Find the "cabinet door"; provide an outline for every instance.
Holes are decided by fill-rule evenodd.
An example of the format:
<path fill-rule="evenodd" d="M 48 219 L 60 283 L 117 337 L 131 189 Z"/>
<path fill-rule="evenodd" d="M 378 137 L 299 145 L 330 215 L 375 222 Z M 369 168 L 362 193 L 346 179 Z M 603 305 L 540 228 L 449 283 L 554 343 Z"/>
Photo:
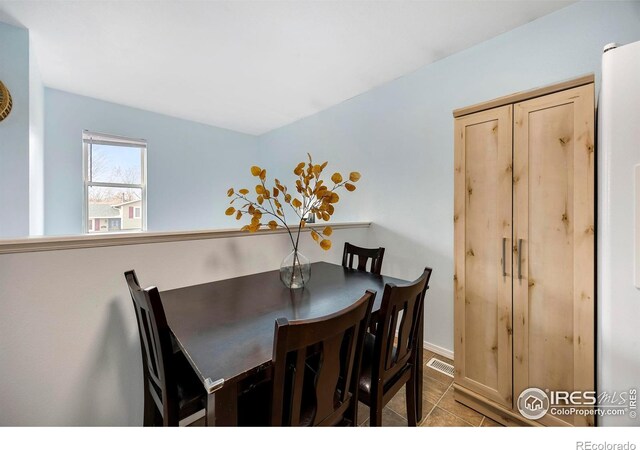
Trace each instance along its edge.
<path fill-rule="evenodd" d="M 509 408 L 512 406 L 512 257 L 510 252 L 512 236 L 512 105 L 464 116 L 455 120 L 455 157 L 454 244 L 455 262 L 454 291 L 455 336 L 454 349 L 456 383 Z"/>
<path fill-rule="evenodd" d="M 531 387 L 552 391 L 594 390 L 594 106 L 593 85 L 588 85 L 515 104 L 514 142 L 514 396 L 518 397 L 524 389 Z M 593 425 L 593 416 L 553 416 L 548 414 L 538 421 L 551 425 Z"/>

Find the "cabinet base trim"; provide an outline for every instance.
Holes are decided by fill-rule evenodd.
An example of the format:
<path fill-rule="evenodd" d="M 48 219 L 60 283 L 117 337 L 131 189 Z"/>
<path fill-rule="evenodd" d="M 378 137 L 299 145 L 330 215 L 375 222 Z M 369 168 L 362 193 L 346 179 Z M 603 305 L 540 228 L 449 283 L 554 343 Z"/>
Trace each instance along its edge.
<path fill-rule="evenodd" d="M 502 406 L 475 393 L 455 383 L 454 384 L 454 399 L 459 402 L 471 408 L 497 422 L 505 426 L 531 426 L 540 427 L 542 425 L 534 421 L 529 420 L 513 412 L 506 409 Z"/>

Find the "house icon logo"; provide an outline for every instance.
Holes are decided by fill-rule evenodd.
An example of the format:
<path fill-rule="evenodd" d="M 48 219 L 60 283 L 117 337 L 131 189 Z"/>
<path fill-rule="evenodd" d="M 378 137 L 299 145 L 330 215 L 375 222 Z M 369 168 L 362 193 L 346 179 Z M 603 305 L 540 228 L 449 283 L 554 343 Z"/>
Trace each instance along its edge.
<path fill-rule="evenodd" d="M 524 418 L 535 420 L 539 419 L 547 413 L 550 404 L 549 399 L 546 393 L 540 389 L 536 388 L 528 388 L 523 391 L 518 398 L 517 403 L 518 409 Z"/>
<path fill-rule="evenodd" d="M 543 402 L 539 398 L 532 396 L 534 395 L 529 395 L 525 400 L 525 405 L 529 410 L 534 411 L 538 411 L 542 409 L 543 407 Z"/>

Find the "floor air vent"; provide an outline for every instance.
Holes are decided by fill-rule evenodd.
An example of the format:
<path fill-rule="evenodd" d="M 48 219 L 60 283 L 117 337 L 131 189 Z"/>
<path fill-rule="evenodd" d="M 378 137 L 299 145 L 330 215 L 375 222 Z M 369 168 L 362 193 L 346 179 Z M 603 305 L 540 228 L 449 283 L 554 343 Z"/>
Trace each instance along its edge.
<path fill-rule="evenodd" d="M 434 357 L 429 360 L 426 367 L 429 367 L 444 374 L 453 378 L 454 376 L 454 366 L 438 359 Z"/>

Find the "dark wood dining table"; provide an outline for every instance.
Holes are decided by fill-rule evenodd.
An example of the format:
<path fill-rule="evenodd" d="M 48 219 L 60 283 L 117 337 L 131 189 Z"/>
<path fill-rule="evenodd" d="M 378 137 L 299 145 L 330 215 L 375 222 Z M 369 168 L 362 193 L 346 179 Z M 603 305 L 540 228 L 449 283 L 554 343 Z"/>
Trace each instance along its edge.
<path fill-rule="evenodd" d="M 354 303 L 369 289 L 377 292 L 373 309 L 374 313 L 379 310 L 385 283 L 401 285 L 408 281 L 356 270 L 325 262 L 312 263 L 310 279 L 303 289 L 290 290 L 281 283 L 278 271 L 270 271 L 160 292 L 168 323 L 179 346 L 202 382 L 207 393 L 206 422 L 208 426 L 233 426 L 238 424 L 238 395 L 252 379 L 269 377 L 273 347 L 275 320 L 282 317 L 292 320 L 316 318 L 336 312 Z M 422 345 L 419 345 L 416 359 L 419 367 L 416 383 L 418 398 L 422 398 Z M 417 400 L 418 420 L 422 415 L 422 402 Z M 421 317 L 418 337 L 422 336 L 423 322 Z"/>

